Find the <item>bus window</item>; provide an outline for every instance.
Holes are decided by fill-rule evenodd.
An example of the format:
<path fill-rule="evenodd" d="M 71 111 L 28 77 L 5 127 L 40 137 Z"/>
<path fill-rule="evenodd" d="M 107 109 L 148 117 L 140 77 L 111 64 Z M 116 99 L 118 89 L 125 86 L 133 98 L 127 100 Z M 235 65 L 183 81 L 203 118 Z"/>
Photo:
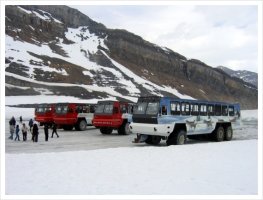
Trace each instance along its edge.
<path fill-rule="evenodd" d="M 205 104 L 201 104 L 200 107 L 200 115 L 203 116 L 207 116 L 207 106 Z"/>
<path fill-rule="evenodd" d="M 214 105 L 207 105 L 208 115 L 210 116 L 214 116 L 214 111 L 215 113 L 214 109 Z"/>
<path fill-rule="evenodd" d="M 83 105 L 83 113 L 90 113 L 90 106 L 89 105 L 85 105 L 84 107 Z"/>
<path fill-rule="evenodd" d="M 229 106 L 228 112 L 229 110 L 229 116 L 234 116 L 234 107 L 233 106 Z"/>
<path fill-rule="evenodd" d="M 180 110 L 181 112 L 180 106 L 180 102 L 171 102 L 171 115 L 180 115 Z"/>
<path fill-rule="evenodd" d="M 222 108 L 222 116 L 228 116 L 228 109 L 227 105 L 223 105 Z"/>
<path fill-rule="evenodd" d="M 183 115 L 190 115 L 190 107 L 189 103 L 185 102 L 184 101 L 181 105 L 182 116 Z"/>
<path fill-rule="evenodd" d="M 217 105 L 219 104 L 215 105 L 215 115 L 217 116 L 221 116 L 221 105 Z"/>
<path fill-rule="evenodd" d="M 199 108 L 198 104 L 191 104 L 191 115 L 196 116 L 200 115 L 199 114 Z"/>

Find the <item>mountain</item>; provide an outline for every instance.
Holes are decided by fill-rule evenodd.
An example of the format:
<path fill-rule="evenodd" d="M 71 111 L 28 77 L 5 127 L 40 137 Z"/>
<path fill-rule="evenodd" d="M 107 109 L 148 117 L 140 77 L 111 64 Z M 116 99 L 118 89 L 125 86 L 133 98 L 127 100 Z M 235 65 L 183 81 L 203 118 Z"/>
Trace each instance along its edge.
<path fill-rule="evenodd" d="M 222 70 L 232 77 L 236 77 L 242 79 L 244 82 L 249 83 L 257 87 L 258 87 L 258 75 L 257 73 L 245 70 L 236 70 L 236 71 L 226 67 L 222 66 L 218 66 L 217 68 Z"/>
<path fill-rule="evenodd" d="M 77 10 L 66 6 L 56 6 L 40 5 L 28 6 L 5 6 L 5 29 L 6 36 L 5 61 L 5 88 L 6 96 L 17 95 L 63 95 L 74 96 L 85 99 L 114 97 L 132 101 L 136 101 L 139 96 L 154 95 L 174 96 L 181 98 L 190 98 L 219 101 L 234 102 L 239 102 L 243 109 L 257 108 L 258 89 L 237 78 L 231 76 L 219 69 L 215 69 L 196 59 L 189 59 L 167 48 L 158 46 L 149 42 L 138 36 L 125 30 L 107 28 L 102 24 L 94 21 Z"/>

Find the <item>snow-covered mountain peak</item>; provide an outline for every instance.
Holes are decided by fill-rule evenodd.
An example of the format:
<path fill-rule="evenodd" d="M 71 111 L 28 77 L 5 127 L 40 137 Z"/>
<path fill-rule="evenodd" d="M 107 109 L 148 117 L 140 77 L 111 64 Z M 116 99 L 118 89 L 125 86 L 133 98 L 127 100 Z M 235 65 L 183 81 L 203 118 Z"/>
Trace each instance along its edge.
<path fill-rule="evenodd" d="M 103 25 L 92 20 L 75 9 L 64 6 L 49 6 L 45 5 L 26 6 L 6 6 L 6 47 L 5 51 L 6 89 L 6 95 L 34 95 L 41 94 L 74 96 L 84 99 L 103 98 L 114 98 L 125 100 L 136 101 L 139 96 L 153 95 L 178 97 L 178 98 L 214 100 L 218 101 L 239 102 L 245 107 L 257 106 L 257 90 L 248 87 L 244 88 L 243 82 L 234 79 L 196 59 L 189 59 L 165 47 L 161 47 L 146 41 L 140 37 L 124 30 L 118 30 L 108 29 Z"/>

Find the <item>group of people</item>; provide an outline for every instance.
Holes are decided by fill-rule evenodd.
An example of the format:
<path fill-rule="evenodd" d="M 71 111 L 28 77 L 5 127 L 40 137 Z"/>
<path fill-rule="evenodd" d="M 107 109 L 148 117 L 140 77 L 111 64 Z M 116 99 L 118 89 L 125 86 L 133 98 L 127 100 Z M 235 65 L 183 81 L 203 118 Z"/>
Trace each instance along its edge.
<path fill-rule="evenodd" d="M 14 116 L 10 119 L 9 123 L 10 129 L 10 135 L 9 139 L 13 140 L 13 137 L 16 142 L 16 140 L 20 141 L 20 137 L 19 135 L 20 131 L 20 127 L 19 124 L 16 124 L 16 120 L 15 120 Z M 37 123 L 34 123 L 32 119 L 30 119 L 28 124 L 30 133 L 32 134 L 32 136 L 31 140 L 34 142 L 38 142 L 39 129 Z M 27 141 L 27 136 L 28 128 L 24 122 L 23 124 L 22 116 L 20 116 L 20 124 L 22 124 L 21 130 L 23 138 L 23 141 Z M 45 141 L 48 141 L 49 133 L 48 134 L 49 128 L 50 127 L 46 124 L 44 125 Z M 53 138 L 54 133 L 55 134 L 56 134 L 58 138 L 59 136 L 57 132 L 57 125 L 55 124 L 53 124 L 52 129 L 53 129 L 51 138 Z M 14 132 L 15 134 L 15 139 L 14 136 Z"/>

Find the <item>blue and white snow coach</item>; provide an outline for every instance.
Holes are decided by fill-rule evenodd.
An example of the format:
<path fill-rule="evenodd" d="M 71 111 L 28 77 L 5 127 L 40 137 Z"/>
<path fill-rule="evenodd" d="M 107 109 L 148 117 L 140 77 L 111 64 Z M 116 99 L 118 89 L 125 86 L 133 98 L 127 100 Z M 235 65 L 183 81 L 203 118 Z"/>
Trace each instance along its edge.
<path fill-rule="evenodd" d="M 228 103 L 207 101 L 180 99 L 176 98 L 152 96 L 153 97 L 140 97 L 133 111 L 133 121 L 130 125 L 131 132 L 137 134 L 137 138 L 132 142 L 136 143 L 140 143 L 144 142 L 148 144 L 152 144 L 156 145 L 160 143 L 161 139 L 166 140 L 166 145 L 181 145 L 186 143 L 187 136 L 190 139 L 196 139 L 201 136 L 208 136 L 219 142 L 224 140 L 228 141 L 232 139 L 233 133 L 233 129 L 240 127 L 240 105 L 237 103 L 232 104 Z"/>

